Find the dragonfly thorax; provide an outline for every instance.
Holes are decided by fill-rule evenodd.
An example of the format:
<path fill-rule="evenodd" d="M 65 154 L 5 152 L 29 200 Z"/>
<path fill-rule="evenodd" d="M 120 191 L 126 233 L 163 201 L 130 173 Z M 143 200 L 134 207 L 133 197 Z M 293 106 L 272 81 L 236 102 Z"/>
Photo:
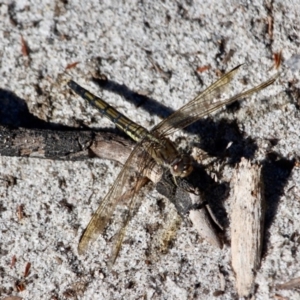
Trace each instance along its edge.
<path fill-rule="evenodd" d="M 182 154 L 178 151 L 176 147 L 172 141 L 165 137 L 158 137 L 154 140 L 150 137 L 152 141 L 151 143 L 151 147 L 145 147 L 149 153 L 155 160 L 158 164 L 163 165 L 169 168 L 171 173 L 175 177 L 186 177 L 191 173 L 193 169 L 192 165 L 192 161 L 189 155 Z M 148 145 L 150 144 L 145 144 Z"/>

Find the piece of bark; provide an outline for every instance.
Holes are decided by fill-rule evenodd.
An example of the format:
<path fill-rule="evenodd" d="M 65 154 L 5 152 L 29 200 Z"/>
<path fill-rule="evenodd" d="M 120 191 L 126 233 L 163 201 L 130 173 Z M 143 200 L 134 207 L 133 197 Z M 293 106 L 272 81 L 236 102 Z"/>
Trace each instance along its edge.
<path fill-rule="evenodd" d="M 236 277 L 236 286 L 239 297 L 248 297 L 253 291 L 256 272 L 260 267 L 264 227 L 264 221 L 265 207 L 263 185 L 261 178 L 261 167 L 256 165 L 251 165 L 251 163 L 245 159 L 243 159 L 235 170 L 232 181 L 232 193 L 230 198 L 231 204 L 231 242 L 232 264 Z"/>
<path fill-rule="evenodd" d="M 81 160 L 90 158 L 96 156 L 91 150 L 92 146 L 100 141 L 112 141 L 116 145 L 112 145 L 118 148 L 118 144 L 122 145 L 122 147 L 129 148 L 134 145 L 131 142 L 114 134 L 106 132 L 88 131 L 89 130 L 84 131 L 79 129 L 75 130 L 25 129 L 27 128 L 13 128 L 5 126 L 0 126 L 0 156 L 8 156 L 31 157 L 58 160 Z M 106 154 L 109 155 L 116 155 L 113 150 Z"/>
<path fill-rule="evenodd" d="M 5 126 L 0 126 L 0 156 L 6 156 L 23 157 L 40 158 L 56 160 L 69 160 L 74 161 L 87 159 L 95 157 L 112 160 L 124 164 L 135 145 L 132 141 L 112 133 L 99 131 L 65 130 L 34 129 L 16 128 L 12 128 Z M 152 182 L 157 183 L 160 179 L 162 172 L 161 168 L 154 163 L 146 170 L 144 175 L 149 178 Z M 132 167 L 137 169 L 138 161 L 132 161 Z"/>
<path fill-rule="evenodd" d="M 202 239 L 205 240 L 215 247 L 220 248 L 222 248 L 222 245 L 218 236 L 211 222 L 206 210 L 204 209 L 200 209 L 202 210 L 190 210 L 189 213 L 189 217 L 194 227 L 197 231 Z"/>

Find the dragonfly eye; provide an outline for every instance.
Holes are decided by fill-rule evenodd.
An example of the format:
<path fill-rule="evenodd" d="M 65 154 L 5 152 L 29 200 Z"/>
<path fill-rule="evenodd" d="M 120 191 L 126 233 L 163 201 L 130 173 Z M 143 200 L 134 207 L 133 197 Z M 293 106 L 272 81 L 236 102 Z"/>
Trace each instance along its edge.
<path fill-rule="evenodd" d="M 182 155 L 174 161 L 171 165 L 171 173 L 176 177 L 185 177 L 189 175 L 192 171 L 193 169 L 192 162 L 190 156 L 184 155 Z"/>

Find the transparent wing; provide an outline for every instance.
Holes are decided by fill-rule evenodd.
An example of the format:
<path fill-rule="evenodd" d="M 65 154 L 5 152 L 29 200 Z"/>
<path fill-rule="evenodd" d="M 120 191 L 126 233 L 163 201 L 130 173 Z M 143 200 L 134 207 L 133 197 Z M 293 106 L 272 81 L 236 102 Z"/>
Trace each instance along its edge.
<path fill-rule="evenodd" d="M 138 180 L 133 186 L 132 193 L 128 193 L 128 182 L 129 178 L 134 177 L 138 174 L 143 174 L 144 169 L 146 168 L 151 159 L 145 150 L 141 149 L 142 145 L 138 143 L 133 150 L 130 155 L 114 183 L 94 214 L 88 225 L 81 236 L 78 247 L 78 253 L 82 254 L 86 252 L 90 244 L 96 240 L 98 236 L 102 233 L 107 224 L 110 220 L 118 204 L 126 205 L 129 212 L 125 219 L 124 224 L 127 224 L 133 214 L 130 210 L 132 208 L 134 201 L 134 196 L 138 188 Z M 139 166 L 138 170 L 134 170 L 133 165 Z M 142 161 L 138 164 L 135 163 L 140 160 Z M 124 198 L 129 197 L 129 200 Z M 122 237 L 123 238 L 125 231 Z"/>
<path fill-rule="evenodd" d="M 138 180 L 134 186 L 131 191 L 131 196 L 127 204 L 127 209 L 123 217 L 121 222 L 119 224 L 119 228 L 114 238 L 114 245 L 113 245 L 110 259 L 109 264 L 109 269 L 114 264 L 116 260 L 121 249 L 122 244 L 126 233 L 127 232 L 127 228 L 130 221 L 136 213 L 141 203 L 137 201 L 137 196 L 139 189 L 140 191 L 141 186 L 140 182 L 142 182 L 142 180 Z M 143 174 L 145 169 L 149 166 L 152 160 L 151 156 L 144 152 L 146 154 L 144 158 L 141 162 L 139 169 L 139 174 Z"/>
<path fill-rule="evenodd" d="M 211 113 L 225 105 L 235 102 L 237 100 L 250 95 L 261 90 L 270 85 L 276 80 L 279 74 L 277 74 L 261 84 L 253 88 L 246 91 L 240 93 L 230 98 L 225 99 L 215 102 L 212 101 L 221 93 L 225 90 L 228 85 L 232 80 L 234 76 L 237 72 L 241 65 L 239 65 L 223 76 L 192 100 L 185 105 L 180 109 L 175 112 L 170 116 L 157 125 L 152 131 L 154 133 L 158 133 L 161 135 L 166 136 L 171 134 L 178 130 L 183 128 L 193 123 L 203 117 Z"/>

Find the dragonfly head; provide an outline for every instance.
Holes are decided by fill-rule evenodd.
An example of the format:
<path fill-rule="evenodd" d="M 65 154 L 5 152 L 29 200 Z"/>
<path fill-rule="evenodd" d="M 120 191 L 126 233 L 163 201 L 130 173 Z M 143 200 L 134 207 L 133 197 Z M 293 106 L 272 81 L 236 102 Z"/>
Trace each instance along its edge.
<path fill-rule="evenodd" d="M 193 170 L 192 161 L 189 155 L 181 155 L 173 161 L 170 168 L 171 172 L 174 177 L 185 177 L 189 175 L 192 171 Z"/>

